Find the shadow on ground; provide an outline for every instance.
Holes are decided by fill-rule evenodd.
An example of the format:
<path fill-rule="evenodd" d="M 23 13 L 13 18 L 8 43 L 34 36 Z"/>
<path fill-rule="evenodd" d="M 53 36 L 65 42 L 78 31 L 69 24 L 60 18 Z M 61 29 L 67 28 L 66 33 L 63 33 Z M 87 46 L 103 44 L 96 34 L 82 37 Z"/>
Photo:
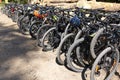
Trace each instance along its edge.
<path fill-rule="evenodd" d="M 27 58 L 26 53 L 30 52 L 31 51 L 38 51 L 39 49 L 37 48 L 35 42 L 37 41 L 32 40 L 28 37 L 25 37 L 27 36 L 21 34 L 18 29 L 14 29 L 13 27 L 17 24 L 10 25 L 8 26 L 4 26 L 4 24 L 2 23 L 0 23 L 0 74 L 4 74 L 5 71 L 5 75 L 8 71 L 9 73 L 9 67 L 8 65 L 7 67 L 3 65 L 7 63 L 5 62 L 9 62 L 11 60 L 16 60 L 17 56 L 18 57 L 25 59 Z M 0 80 L 23 80 L 18 77 L 20 76 L 19 73 L 18 74 L 15 74 L 11 76 L 7 75 L 9 76 L 8 78 L 1 75 L 0 78 Z M 22 65 L 21 66 L 22 68 Z"/>

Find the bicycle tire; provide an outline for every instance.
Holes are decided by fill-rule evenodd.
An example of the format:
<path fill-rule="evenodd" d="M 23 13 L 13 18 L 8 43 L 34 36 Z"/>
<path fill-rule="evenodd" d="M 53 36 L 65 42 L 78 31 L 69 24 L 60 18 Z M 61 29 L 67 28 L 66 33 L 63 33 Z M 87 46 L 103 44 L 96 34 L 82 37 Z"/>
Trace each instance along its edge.
<path fill-rule="evenodd" d="M 37 44 L 41 47 L 42 46 L 41 43 L 42 38 L 46 32 L 48 30 L 54 26 L 49 24 L 45 24 L 43 25 L 38 29 L 37 34 Z M 42 29 L 43 29 L 43 30 L 42 31 Z M 45 30 L 45 31 L 44 32 L 44 30 Z"/>
<path fill-rule="evenodd" d="M 30 36 L 34 39 L 38 38 L 37 37 L 37 32 L 40 25 L 40 22 L 35 22 L 31 24 L 29 31 Z M 34 33 L 32 32 L 34 25 L 37 27 L 37 31 Z M 35 34 L 36 34 L 36 35 L 35 36 Z"/>
<path fill-rule="evenodd" d="M 80 38 L 80 37 L 82 33 L 81 29 L 77 34 L 74 40 L 75 41 Z"/>
<path fill-rule="evenodd" d="M 95 59 L 96 58 L 96 54 L 94 49 L 95 47 L 96 42 L 97 44 L 97 40 L 102 33 L 103 33 L 104 29 L 105 28 L 101 28 L 101 30 L 100 28 L 92 39 L 91 43 L 90 44 L 90 50 L 91 56 Z"/>
<path fill-rule="evenodd" d="M 64 65 L 64 60 L 62 60 L 60 56 L 61 56 L 61 53 L 60 52 L 63 45 L 66 40 L 70 37 L 74 35 L 73 33 L 70 33 L 65 36 L 64 37 L 61 41 L 58 47 L 57 52 L 57 57 L 56 58 L 58 62 L 60 65 Z"/>
<path fill-rule="evenodd" d="M 29 30 L 26 30 L 24 26 L 23 25 L 22 20 L 26 17 L 28 16 L 26 16 L 22 17 L 22 19 L 20 21 L 20 29 L 21 33 L 25 35 L 29 35 Z M 30 26 L 30 24 L 27 25 Z"/>
<path fill-rule="evenodd" d="M 83 67 L 77 68 L 72 65 L 72 62 L 70 57 L 72 54 L 72 52 L 76 46 L 84 41 L 84 38 L 79 38 L 81 39 L 76 40 L 71 46 L 68 51 L 67 56 L 67 63 L 69 68 L 76 72 L 82 72 L 84 68 Z"/>
<path fill-rule="evenodd" d="M 95 80 L 94 77 L 96 66 L 104 55 L 113 50 L 112 49 L 111 47 L 108 47 L 104 49 L 98 56 L 94 62 L 93 65 L 90 75 L 90 80 Z M 108 78 L 107 76 L 105 80 L 110 80 L 110 79 L 114 73 L 118 65 L 119 61 L 119 53 L 118 49 L 115 49 L 115 50 L 117 54 L 117 59 L 116 64 L 113 69 L 112 72 L 111 71 L 109 76 L 108 74 Z"/>
<path fill-rule="evenodd" d="M 43 51 L 53 50 L 52 49 L 52 47 L 48 49 L 45 47 L 44 41 L 47 35 L 52 31 L 56 29 L 56 27 L 52 27 L 54 28 L 50 28 L 44 35 L 41 41 L 41 45 L 43 49 Z"/>
<path fill-rule="evenodd" d="M 65 29 L 64 34 L 64 36 L 67 35 L 68 31 L 69 26 L 70 28 L 70 24 L 69 22 Z"/>

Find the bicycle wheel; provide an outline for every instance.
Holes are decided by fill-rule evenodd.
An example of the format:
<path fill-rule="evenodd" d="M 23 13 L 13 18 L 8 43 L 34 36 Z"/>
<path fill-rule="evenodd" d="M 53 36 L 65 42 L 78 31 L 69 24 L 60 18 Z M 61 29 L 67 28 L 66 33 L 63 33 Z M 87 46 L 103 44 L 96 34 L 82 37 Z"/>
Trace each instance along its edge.
<path fill-rule="evenodd" d="M 64 52 L 66 54 L 67 51 L 68 51 L 68 49 L 73 42 L 73 41 L 75 42 L 76 40 L 79 39 L 79 37 L 80 37 L 82 32 L 81 30 L 77 33 L 76 37 L 75 34 L 72 33 L 69 33 L 68 35 L 64 36 L 64 38 L 62 40 L 58 48 L 58 50 L 57 50 L 57 61 L 60 65 L 63 65 L 64 64 L 64 60 L 65 60 L 65 55 L 64 55 Z M 62 58 L 60 56 L 64 57 L 64 59 L 62 60 Z M 68 43 L 68 42 L 70 42 Z M 65 48 L 67 48 L 65 49 Z M 63 33 L 64 34 L 64 33 Z M 74 39 L 74 40 L 73 40 Z M 68 44 L 68 45 L 67 44 Z M 64 55 L 64 56 L 63 56 Z"/>
<path fill-rule="evenodd" d="M 75 37 L 74 41 L 75 41 L 80 38 L 80 37 L 82 33 L 82 31 L 80 29 L 79 31 Z"/>
<path fill-rule="evenodd" d="M 68 34 L 69 33 L 74 33 L 76 35 L 81 29 L 78 27 L 71 26 L 70 23 L 66 26 L 64 33 L 64 36 Z"/>
<path fill-rule="evenodd" d="M 84 67 L 88 67 L 89 66 L 91 62 L 91 58 L 89 54 L 88 50 L 85 50 L 90 48 L 86 48 L 84 44 L 85 43 L 81 44 L 81 46 L 78 46 L 76 49 L 76 53 L 77 59 L 81 66 Z"/>
<path fill-rule="evenodd" d="M 20 25 L 22 25 L 20 23 L 21 19 L 25 16 L 21 15 L 18 17 L 17 24 L 20 29 Z"/>
<path fill-rule="evenodd" d="M 29 33 L 33 39 L 36 39 L 37 35 L 37 32 L 40 26 L 41 26 L 41 22 L 34 22 L 31 26 L 29 30 Z"/>
<path fill-rule="evenodd" d="M 37 32 L 37 37 L 36 35 L 37 39 L 37 42 L 40 47 L 43 45 L 41 44 L 42 38 L 47 31 L 54 26 L 49 24 L 45 24 L 40 27 L 39 28 Z"/>
<path fill-rule="evenodd" d="M 77 46 L 80 46 L 78 45 L 84 41 L 84 38 L 79 38 L 81 39 L 76 40 L 71 46 L 68 50 L 68 53 L 66 54 L 67 56 L 67 66 L 72 70 L 76 72 L 82 72 L 84 68 L 82 67 L 81 66 L 78 61 L 77 59 L 75 50 Z"/>
<path fill-rule="evenodd" d="M 21 20 L 20 23 L 20 30 L 22 34 L 28 35 L 29 33 L 29 27 L 27 26 L 30 26 L 30 22 L 29 21 L 28 16 L 24 16 Z"/>
<path fill-rule="evenodd" d="M 69 22 L 65 29 L 64 34 L 64 36 L 63 37 L 68 34 L 68 28 L 70 27 L 70 23 Z"/>
<path fill-rule="evenodd" d="M 45 51 L 52 50 L 53 49 L 53 45 L 56 39 L 54 39 L 54 35 L 57 34 L 56 31 L 56 27 L 52 27 L 54 28 L 50 28 L 44 35 L 41 41 L 42 47 L 44 52 Z M 59 44 L 58 43 L 58 45 L 59 45 Z"/>
<path fill-rule="evenodd" d="M 91 43 L 90 44 L 90 51 L 91 55 L 95 60 L 96 56 L 96 54 L 95 47 L 96 49 L 95 45 L 97 44 L 98 39 L 103 32 L 104 30 L 104 28 L 102 28 L 98 30 L 96 34 L 92 39 Z M 98 44 L 98 46 L 99 46 L 99 45 Z"/>
<path fill-rule="evenodd" d="M 90 80 L 110 80 L 110 79 L 114 73 L 118 65 L 119 61 L 119 52 L 117 48 L 116 47 L 114 51 L 111 47 L 108 47 L 102 51 L 98 56 L 93 64 L 93 65 L 90 76 Z"/>
<path fill-rule="evenodd" d="M 67 55 L 65 55 L 67 52 L 71 44 L 73 43 L 74 39 L 74 34 L 72 33 L 70 33 L 65 36 L 64 37 L 61 41 L 57 50 L 57 58 L 56 58 L 59 64 L 62 65 L 64 64 L 65 56 Z M 64 55 L 64 56 L 63 57 L 63 55 Z"/>

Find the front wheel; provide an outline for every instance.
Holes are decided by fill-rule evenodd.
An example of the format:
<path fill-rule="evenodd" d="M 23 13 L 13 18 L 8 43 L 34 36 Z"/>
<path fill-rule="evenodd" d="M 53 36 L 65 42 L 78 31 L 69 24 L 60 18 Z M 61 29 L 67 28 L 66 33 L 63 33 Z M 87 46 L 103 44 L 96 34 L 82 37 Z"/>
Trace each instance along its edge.
<path fill-rule="evenodd" d="M 40 47 L 42 46 L 41 42 L 44 35 L 49 29 L 53 27 L 54 26 L 49 24 L 45 24 L 40 27 L 39 28 L 37 32 L 37 37 L 36 35 L 37 39 L 37 42 Z"/>
<path fill-rule="evenodd" d="M 119 52 L 117 48 L 114 49 L 114 50 L 110 47 L 108 47 L 102 51 L 98 56 L 95 61 L 92 68 L 90 76 L 90 80 L 101 80 L 99 79 L 104 80 L 110 80 L 110 79 L 114 73 L 118 65 L 119 61 Z"/>
<path fill-rule="evenodd" d="M 37 35 L 37 32 L 40 26 L 41 26 L 41 22 L 36 22 L 32 24 L 29 30 L 29 33 L 33 39 L 36 39 Z"/>
<path fill-rule="evenodd" d="M 29 30 L 30 22 L 28 21 L 30 21 L 28 16 L 24 16 L 20 21 L 20 27 L 19 28 L 22 34 L 27 35 L 29 34 Z"/>
<path fill-rule="evenodd" d="M 101 34 L 103 33 L 104 30 L 104 28 L 102 28 L 97 31 L 96 35 L 92 39 L 91 43 L 90 43 L 90 53 L 91 53 L 91 55 L 95 59 L 97 55 L 96 54 L 97 52 L 95 51 L 95 48 L 99 48 L 101 46 L 99 45 L 100 43 L 98 44 L 98 47 L 97 47 L 97 43 Z M 99 42 L 101 42 L 99 41 Z"/>
<path fill-rule="evenodd" d="M 84 40 L 84 38 L 79 38 L 81 39 L 76 40 L 71 46 L 68 50 L 68 53 L 66 54 L 67 56 L 67 67 L 76 72 L 82 72 L 84 68 L 85 67 L 82 67 L 80 63 L 79 63 L 77 59 L 76 53 L 75 50 L 76 52 L 76 47 L 78 47 L 80 43 L 81 44 Z"/>
<path fill-rule="evenodd" d="M 61 41 L 58 47 L 57 52 L 57 58 L 56 58 L 59 64 L 62 65 L 64 64 L 65 57 L 68 50 L 72 43 L 73 43 L 74 39 L 74 34 L 72 33 L 70 33 L 66 35 Z"/>
<path fill-rule="evenodd" d="M 60 40 L 59 38 L 61 37 L 57 34 L 56 29 L 56 27 L 52 27 L 54 28 L 50 28 L 44 35 L 41 42 L 43 50 L 44 51 L 52 50 L 54 48 L 58 47 Z"/>

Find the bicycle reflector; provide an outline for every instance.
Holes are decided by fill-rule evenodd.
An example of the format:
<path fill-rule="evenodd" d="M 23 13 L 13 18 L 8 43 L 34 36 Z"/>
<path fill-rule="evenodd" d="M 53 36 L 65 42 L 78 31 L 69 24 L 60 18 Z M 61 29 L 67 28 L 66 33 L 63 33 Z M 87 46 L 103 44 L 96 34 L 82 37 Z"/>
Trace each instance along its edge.
<path fill-rule="evenodd" d="M 80 19 L 76 16 L 75 16 L 70 20 L 70 24 L 75 27 L 79 27 L 80 25 Z"/>
<path fill-rule="evenodd" d="M 58 21 L 59 20 L 58 16 L 54 15 L 53 14 L 53 19 L 54 21 Z"/>

